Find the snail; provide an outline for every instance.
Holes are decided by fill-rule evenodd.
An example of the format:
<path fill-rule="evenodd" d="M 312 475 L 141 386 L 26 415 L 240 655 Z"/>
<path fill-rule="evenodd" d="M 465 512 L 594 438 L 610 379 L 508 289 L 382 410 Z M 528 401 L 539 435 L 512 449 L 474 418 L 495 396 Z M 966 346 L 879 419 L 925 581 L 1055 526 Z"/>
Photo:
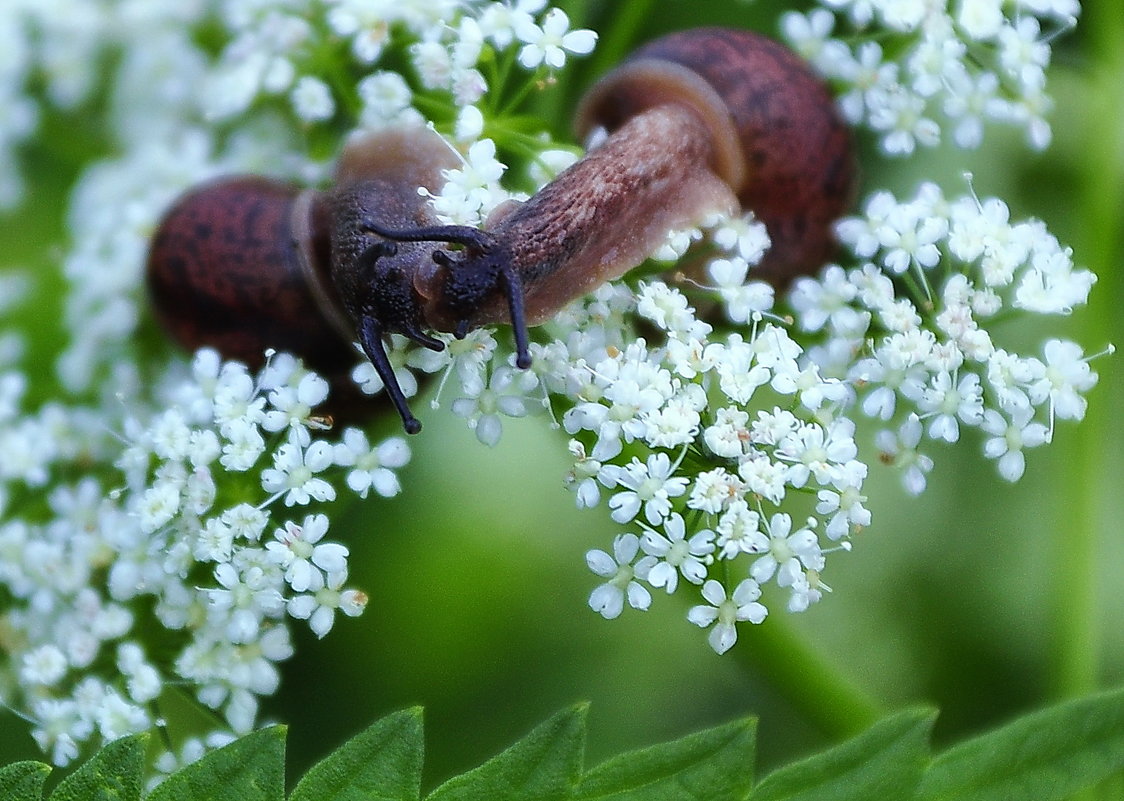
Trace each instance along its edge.
<path fill-rule="evenodd" d="M 437 221 L 419 187 L 439 191 L 442 171 L 458 164 L 455 154 L 436 133 L 419 126 L 359 135 L 344 147 L 336 168 L 334 187 L 320 192 L 259 176 L 232 176 L 205 183 L 182 195 L 162 218 L 150 246 L 146 277 L 154 314 L 175 340 L 188 349 L 211 345 L 225 357 L 259 365 L 266 348 L 289 351 L 332 380 L 338 392 L 354 386 L 345 379 L 357 358 L 352 343 L 358 341 L 375 367 L 408 432 L 420 431 L 420 422 L 412 416 L 384 349 L 383 335 L 398 332 L 427 347 L 440 350 L 444 344 L 426 334 L 410 281 L 418 264 L 430 264 L 431 247 L 420 244 L 397 244 L 369 235 L 365 226 L 370 221 L 422 228 Z"/>
<path fill-rule="evenodd" d="M 752 210 L 765 225 L 773 243 L 757 273 L 779 284 L 820 267 L 835 246 L 831 226 L 850 200 L 855 171 L 850 136 L 826 87 L 797 55 L 766 37 L 748 31 L 704 27 L 665 36 L 643 46 L 589 90 L 576 113 L 576 132 L 591 145 L 586 155 L 523 203 L 504 203 L 479 228 L 438 224 L 416 187 L 436 190 L 453 156 L 436 135 L 418 130 L 370 136 L 345 149 L 333 190 L 304 192 L 260 178 L 229 179 L 189 194 L 170 211 L 155 237 L 149 261 L 149 284 L 158 315 L 184 345 L 212 344 L 229 357 L 248 359 L 266 346 L 293 351 L 321 370 L 349 358 L 347 343 L 357 338 L 380 375 L 408 433 L 421 430 L 394 377 L 381 338 L 396 332 L 437 351 L 444 346 L 427 329 L 465 336 L 473 327 L 511 322 L 518 367 L 530 367 L 528 327 L 546 321 L 563 305 L 640 264 L 664 241 L 668 231 L 693 225 L 713 214 Z"/>
<path fill-rule="evenodd" d="M 460 337 L 480 325 L 511 321 L 519 367 L 530 366 L 527 327 L 548 320 L 562 305 L 637 266 L 664 242 L 668 231 L 697 224 L 715 212 L 732 213 L 749 208 L 766 225 L 772 244 L 756 274 L 779 285 L 822 266 L 835 246 L 831 225 L 850 201 L 855 170 L 850 134 L 827 89 L 800 58 L 780 44 L 754 32 L 717 28 L 701 28 L 668 35 L 645 45 L 593 87 L 579 104 L 575 130 L 593 144 L 586 155 L 525 202 L 503 204 L 486 220 L 482 230 L 464 226 L 400 229 L 379 223 L 371 228 L 389 241 L 431 241 L 460 245 L 459 254 L 438 248 L 431 255 L 437 267 L 420 268 L 414 279 L 427 324 Z"/>

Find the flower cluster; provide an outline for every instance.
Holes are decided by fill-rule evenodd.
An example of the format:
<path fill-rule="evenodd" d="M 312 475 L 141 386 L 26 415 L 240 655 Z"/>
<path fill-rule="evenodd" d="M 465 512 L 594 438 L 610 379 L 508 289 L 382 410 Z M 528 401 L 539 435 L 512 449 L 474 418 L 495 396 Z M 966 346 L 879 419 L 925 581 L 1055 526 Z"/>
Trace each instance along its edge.
<path fill-rule="evenodd" d="M 11 601 L 4 614 L 6 704 L 22 711 L 34 725 L 34 737 L 57 764 L 66 764 L 92 736 L 106 741 L 156 724 L 154 703 L 170 683 L 187 683 L 205 705 L 222 711 L 231 732 L 246 732 L 256 723 L 257 697 L 275 692 L 279 678 L 276 663 L 292 655 L 291 621 L 302 620 L 321 638 L 332 628 L 336 613 L 359 615 L 366 596 L 346 586 L 348 548 L 327 540 L 329 517 L 309 507 L 335 499 L 339 483 L 359 495 L 393 496 L 400 490 L 395 471 L 411 457 L 404 439 L 396 436 L 372 448 L 361 430 L 349 427 L 337 443 L 322 438 L 325 422 L 310 411 L 327 399 L 327 383 L 289 358 L 278 356 L 256 377 L 236 362 L 222 363 L 213 351 L 200 351 L 190 377 L 169 384 L 161 408 L 143 420 L 131 414 L 121 421 L 123 448 L 98 430 L 104 420 L 89 410 L 45 407 L 36 414 L 19 414 L 20 373 L 4 374 L 4 445 L 8 454 L 0 480 L 0 585 Z M 64 478 L 85 462 L 104 459 L 116 452 L 117 478 L 86 473 L 74 480 Z M 37 490 L 53 487 L 40 505 Z"/>
<path fill-rule="evenodd" d="M 996 0 L 963 0 L 954 4 L 919 0 L 821 0 L 821 7 L 804 14 L 789 11 L 782 18 L 783 32 L 790 43 L 840 88 L 840 106 L 848 120 L 879 132 L 883 151 L 895 155 L 910 155 L 917 145 L 934 146 L 949 134 L 958 147 L 975 148 L 982 142 L 985 121 L 999 122 L 1025 128 L 1031 146 L 1043 150 L 1052 136 L 1046 116 L 1052 105 L 1046 89 L 1046 72 L 1051 56 L 1050 42 L 1059 30 L 1073 27 L 1080 10 L 1078 0 L 1003 3 Z M 833 35 L 840 19 L 855 32 L 880 34 L 865 36 Z"/>
<path fill-rule="evenodd" d="M 0 93 L 5 109 L 0 135 L 0 206 L 17 203 L 21 194 L 15 147 L 33 133 L 41 108 L 84 109 L 102 95 L 110 155 L 92 162 L 79 177 L 67 214 L 72 243 L 61 259 L 69 287 L 62 300 L 68 343 L 54 366 L 68 402 L 25 408 L 29 376 L 20 366 L 25 341 L 20 330 L 0 331 L 0 580 L 3 701 L 31 721 L 34 737 L 57 765 L 71 761 L 87 743 L 163 725 L 157 702 L 169 685 L 182 685 L 225 718 L 227 729 L 189 740 L 183 754 L 160 757 L 167 769 L 256 725 L 258 699 L 278 689 L 277 663 L 292 654 L 291 629 L 297 620 L 324 637 L 341 613 L 359 615 L 366 596 L 348 586 L 347 547 L 331 540 L 329 506 L 338 494 L 393 496 L 410 450 L 399 436 L 373 446 L 362 429 L 350 428 L 327 440 L 327 422 L 313 411 L 327 400 L 327 384 L 285 354 L 275 354 L 260 375 L 203 350 L 185 378 L 178 358 L 154 360 L 134 339 L 144 313 L 142 283 L 146 249 L 160 215 L 183 189 L 220 174 L 251 171 L 311 184 L 325 179 L 345 131 L 436 119 L 463 162 L 432 201 L 447 219 L 475 223 L 513 193 L 502 186 L 497 147 L 522 147 L 537 174 L 563 163 L 548 141 L 507 126 L 498 109 L 504 95 L 522 93 L 594 46 L 594 32 L 572 29 L 565 13 L 541 0 L 506 2 L 326 0 L 304 5 L 281 0 L 222 5 L 178 2 L 9 4 L 0 12 Z M 486 388 L 454 406 L 491 443 L 501 434 L 485 400 L 504 393 L 499 375 Z M 27 293 L 27 275 L 11 273 L 0 278 L 0 312 L 9 312 Z M 449 350 L 465 380 L 485 361 L 468 345 L 488 339 L 484 334 Z M 403 369 L 402 384 L 411 396 L 417 387 Z"/>
<path fill-rule="evenodd" d="M 1006 480 L 1015 481 L 1024 473 L 1024 450 L 1050 441 L 1056 420 L 1081 420 L 1085 413 L 1085 394 L 1098 379 L 1080 345 L 1050 338 L 1036 355 L 1021 355 L 995 342 L 988 325 L 1006 313 L 1061 315 L 1085 303 L 1096 276 L 1073 265 L 1072 254 L 1037 220 L 1011 222 L 1006 204 L 995 198 L 981 201 L 971 194 L 949 201 L 935 185 L 924 184 L 913 199 L 899 201 L 886 191 L 871 195 L 862 215 L 839 223 L 840 236 L 855 258 L 856 267 L 829 266 L 818 279 L 798 279 L 790 298 L 799 329 L 822 341 L 808 352 L 824 373 L 845 377 L 857 395 L 858 406 L 867 417 L 897 424 L 876 439 L 882 458 L 904 468 L 903 480 L 911 493 L 923 491 L 932 460 L 918 450 L 923 438 L 950 443 L 960 440 L 962 426 L 981 428 L 988 436 L 983 450 Z"/>

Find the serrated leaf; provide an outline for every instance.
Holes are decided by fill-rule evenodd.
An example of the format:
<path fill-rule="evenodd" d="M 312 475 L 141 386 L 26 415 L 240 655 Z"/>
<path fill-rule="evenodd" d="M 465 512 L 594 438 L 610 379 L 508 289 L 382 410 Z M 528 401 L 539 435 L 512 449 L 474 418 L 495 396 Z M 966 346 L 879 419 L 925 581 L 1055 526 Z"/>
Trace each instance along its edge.
<path fill-rule="evenodd" d="M 569 798 L 579 776 L 584 746 L 585 723 L 587 706 L 581 705 L 557 714 L 536 728 L 521 740 L 497 756 L 469 772 L 450 779 L 428 796 L 426 801 L 517 801 L 561 799 Z"/>
<path fill-rule="evenodd" d="M 196 762 L 185 766 L 157 786 L 146 801 L 284 801 L 284 749 L 286 728 L 281 725 L 253 732 L 205 756 Z"/>
<path fill-rule="evenodd" d="M 147 735 L 139 734 L 118 739 L 106 745 L 59 784 L 50 796 L 50 801 L 139 801 L 141 792 L 144 751 Z"/>
<path fill-rule="evenodd" d="M 347 742 L 309 770 L 294 789 L 289 801 L 416 801 L 419 797 L 424 750 L 421 708 L 413 708 L 387 716 Z"/>
<path fill-rule="evenodd" d="M 1008 801 L 1015 799 L 1042 801 L 1063 798 L 1124 767 L 1124 691 L 1118 690 L 1065 703 L 1021 718 L 995 731 L 973 739 L 950 749 L 936 759 L 923 778 L 918 797 L 927 801 Z"/>
<path fill-rule="evenodd" d="M 42 797 L 42 787 L 51 770 L 50 766 L 36 761 L 22 761 L 0 768 L 0 799 L 7 801 L 40 801 Z"/>
<path fill-rule="evenodd" d="M 621 801 L 633 799 L 637 801 L 685 801 L 692 798 L 701 801 L 730 801 L 746 798 L 753 783 L 756 721 L 744 720 L 696 733 L 675 741 L 638 750 L 609 759 L 584 775 L 576 798 Z"/>
<path fill-rule="evenodd" d="M 840 801 L 874 799 L 907 799 L 913 797 L 929 759 L 929 737 L 936 712 L 929 710 L 910 710 L 880 721 L 867 731 L 831 749 L 779 769 L 765 778 L 754 791 L 753 801 Z"/>

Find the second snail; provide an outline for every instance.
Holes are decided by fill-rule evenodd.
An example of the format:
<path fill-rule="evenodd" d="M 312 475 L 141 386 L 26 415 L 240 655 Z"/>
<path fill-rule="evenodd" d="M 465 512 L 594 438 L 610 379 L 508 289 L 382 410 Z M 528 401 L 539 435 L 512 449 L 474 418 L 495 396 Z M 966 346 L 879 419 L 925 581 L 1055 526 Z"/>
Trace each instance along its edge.
<path fill-rule="evenodd" d="M 855 172 L 851 138 L 824 83 L 789 49 L 755 32 L 704 27 L 661 37 L 642 47 L 592 87 L 575 112 L 575 128 L 589 152 L 525 202 L 500 205 L 480 228 L 440 224 L 418 187 L 437 192 L 443 171 L 457 162 L 446 144 L 426 128 L 400 129 L 358 136 L 343 149 L 333 188 L 307 191 L 255 176 L 224 179 L 189 192 L 166 214 L 152 242 L 146 276 L 156 315 L 184 348 L 215 347 L 223 356 L 255 364 L 267 348 L 290 351 L 340 384 L 354 360 L 353 340 L 371 360 L 409 434 L 420 431 L 388 359 L 385 338 L 395 332 L 436 351 L 445 347 L 429 330 L 464 336 L 475 327 L 511 323 L 518 367 L 530 367 L 528 327 L 542 323 L 573 299 L 635 268 L 664 242 L 669 231 L 695 225 L 711 215 L 752 211 L 767 229 L 772 245 L 754 275 L 780 285 L 822 266 L 834 249 L 832 225 L 851 199 Z"/>

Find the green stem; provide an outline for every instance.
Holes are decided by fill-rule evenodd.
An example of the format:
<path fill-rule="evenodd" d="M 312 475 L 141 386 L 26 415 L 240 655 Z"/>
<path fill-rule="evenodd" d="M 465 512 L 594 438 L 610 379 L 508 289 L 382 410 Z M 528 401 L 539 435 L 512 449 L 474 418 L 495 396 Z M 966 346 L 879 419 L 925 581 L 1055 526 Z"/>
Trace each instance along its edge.
<path fill-rule="evenodd" d="M 1061 495 L 1064 499 L 1054 526 L 1054 655 L 1053 693 L 1063 698 L 1084 695 L 1098 687 L 1103 654 L 1101 610 L 1098 602 L 1107 574 L 1102 563 L 1105 549 L 1119 533 L 1119 521 L 1124 518 L 1124 501 L 1119 490 L 1119 477 L 1124 467 L 1124 432 L 1119 424 L 1118 401 L 1124 391 L 1124 378 L 1118 357 L 1099 360 L 1100 383 L 1089 396 L 1088 412 L 1066 448 L 1069 466 Z M 1124 130 L 1118 111 L 1124 98 L 1119 75 L 1124 74 L 1124 11 L 1115 3 L 1086 4 L 1083 23 L 1088 42 L 1089 69 L 1082 77 L 1090 101 L 1084 112 L 1085 130 L 1079 149 L 1085 159 L 1080 163 L 1076 217 L 1081 223 L 1074 242 L 1077 259 L 1097 274 L 1099 281 L 1090 296 L 1090 307 L 1079 317 L 1082 328 L 1074 333 L 1085 346 L 1095 351 L 1109 342 L 1124 343 L 1124 328 L 1117 308 L 1124 291 L 1119 256 L 1122 244 L 1120 230 L 1124 215 Z M 1119 777 L 1075 796 L 1085 801 L 1119 798 L 1122 782 Z"/>
<path fill-rule="evenodd" d="M 792 705 L 808 720 L 831 739 L 838 739 L 858 733 L 873 724 L 885 711 L 879 703 L 827 661 L 794 630 L 788 621 L 771 615 L 761 626 L 739 626 L 739 642 L 729 653 L 748 671 L 762 676 Z"/>
<path fill-rule="evenodd" d="M 1124 451 L 1119 427 L 1114 427 L 1116 402 L 1124 388 L 1117 359 L 1100 360 L 1101 383 L 1090 395 L 1087 417 L 1072 433 L 1067 449 L 1072 457 L 1061 497 L 1067 499 L 1054 526 L 1055 655 L 1054 693 L 1065 698 L 1088 693 L 1098 686 L 1101 650 L 1097 579 L 1103 576 L 1102 556 L 1104 543 L 1119 532 L 1111 521 L 1119 521 L 1124 514 L 1119 491 L 1120 452 Z M 1088 4 L 1084 26 L 1089 40 L 1090 68 L 1085 80 L 1091 97 L 1081 149 L 1085 157 L 1080 169 L 1079 232 L 1075 243 L 1077 259 L 1098 274 L 1099 282 L 1090 295 L 1090 307 L 1078 317 L 1084 329 L 1074 332 L 1087 348 L 1096 351 L 1112 340 L 1122 341 L 1117 306 L 1124 292 L 1119 263 L 1120 225 L 1124 218 L 1124 149 L 1119 145 L 1124 132 L 1118 112 L 1121 96 L 1119 75 L 1124 74 L 1124 15 L 1117 4 Z"/>

